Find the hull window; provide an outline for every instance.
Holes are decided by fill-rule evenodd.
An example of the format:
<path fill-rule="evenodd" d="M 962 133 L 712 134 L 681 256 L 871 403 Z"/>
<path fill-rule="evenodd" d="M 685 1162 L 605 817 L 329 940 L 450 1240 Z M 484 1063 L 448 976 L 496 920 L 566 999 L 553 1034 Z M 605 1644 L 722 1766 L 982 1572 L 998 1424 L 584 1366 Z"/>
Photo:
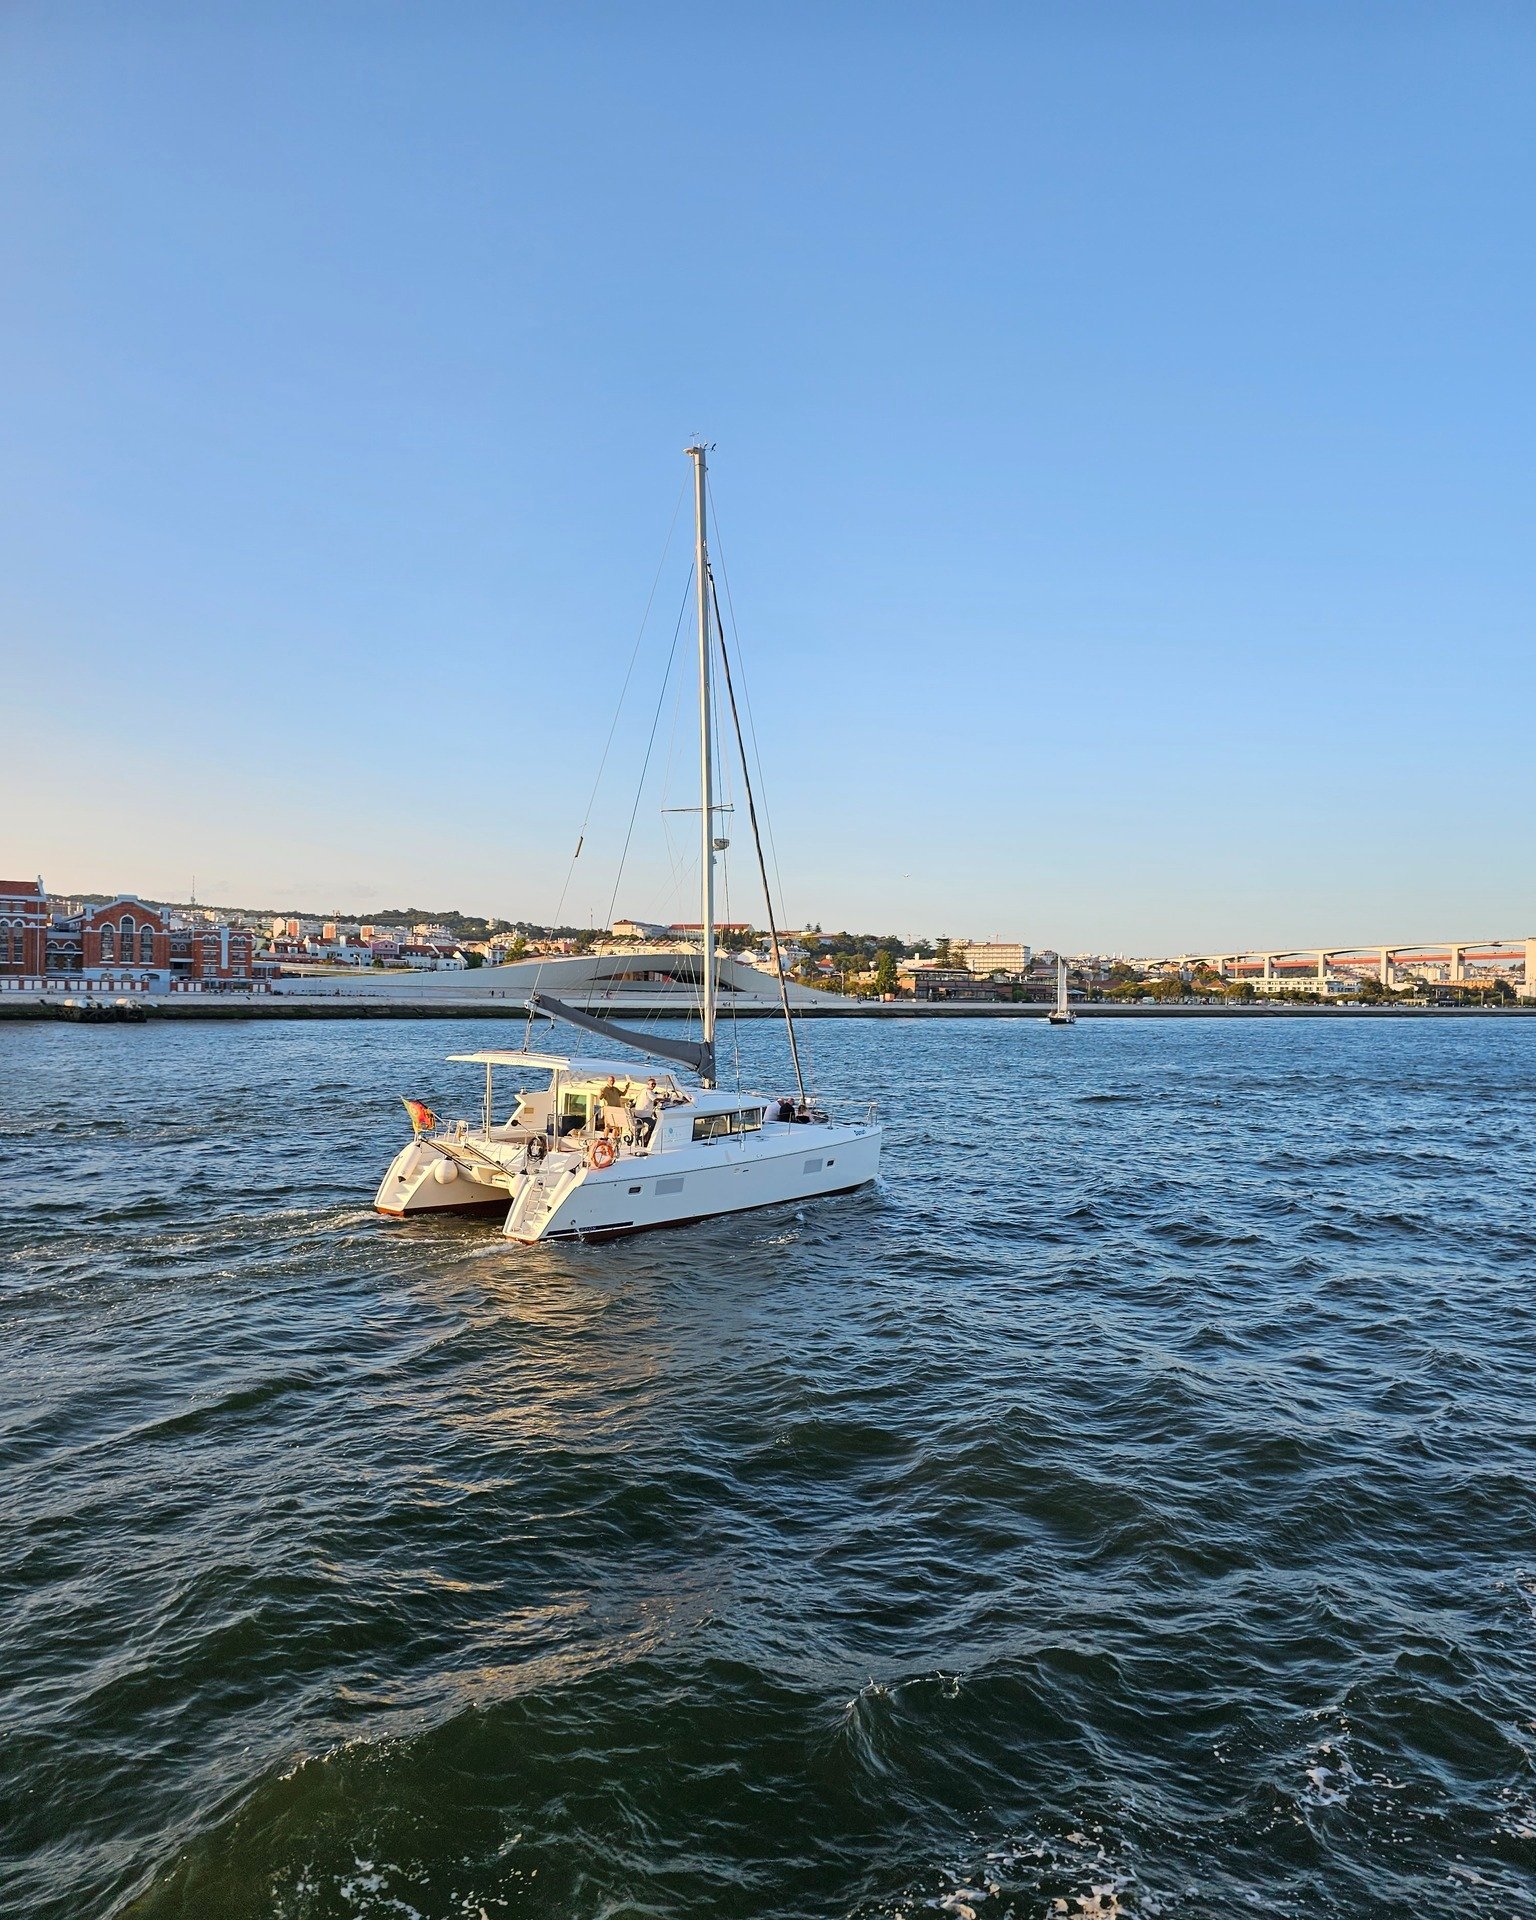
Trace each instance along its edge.
<path fill-rule="evenodd" d="M 692 1137 L 695 1142 L 707 1141 L 759 1130 L 763 1123 L 764 1108 L 754 1107 L 737 1111 L 705 1115 L 694 1119 Z"/>

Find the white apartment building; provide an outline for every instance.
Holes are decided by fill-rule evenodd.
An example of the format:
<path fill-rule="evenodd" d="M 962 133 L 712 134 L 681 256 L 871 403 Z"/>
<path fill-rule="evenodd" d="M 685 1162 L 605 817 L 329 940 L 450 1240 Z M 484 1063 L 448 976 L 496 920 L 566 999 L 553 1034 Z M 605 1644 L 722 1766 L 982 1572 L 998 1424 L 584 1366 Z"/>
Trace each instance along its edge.
<path fill-rule="evenodd" d="M 971 973 L 986 976 L 995 973 L 1020 973 L 1028 968 L 1031 958 L 1031 947 L 1021 943 L 993 941 L 985 942 L 952 943 L 951 949 L 956 961 Z"/>
<path fill-rule="evenodd" d="M 1320 979 L 1313 973 L 1303 974 L 1292 972 L 1266 980 L 1254 978 L 1249 981 L 1257 995 L 1272 996 L 1296 990 L 1325 997 L 1351 997 L 1360 992 L 1360 978 L 1331 973 Z"/>

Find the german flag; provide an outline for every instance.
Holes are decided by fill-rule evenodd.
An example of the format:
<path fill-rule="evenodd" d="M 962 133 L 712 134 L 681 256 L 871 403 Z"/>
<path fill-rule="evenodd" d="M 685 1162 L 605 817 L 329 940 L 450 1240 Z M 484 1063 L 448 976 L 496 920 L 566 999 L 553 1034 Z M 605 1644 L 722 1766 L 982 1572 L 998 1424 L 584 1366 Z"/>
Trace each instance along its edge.
<path fill-rule="evenodd" d="M 418 1134 L 435 1129 L 439 1123 L 438 1118 L 428 1106 L 421 1102 L 402 1096 L 402 1101 L 409 1115 L 414 1133 Z"/>

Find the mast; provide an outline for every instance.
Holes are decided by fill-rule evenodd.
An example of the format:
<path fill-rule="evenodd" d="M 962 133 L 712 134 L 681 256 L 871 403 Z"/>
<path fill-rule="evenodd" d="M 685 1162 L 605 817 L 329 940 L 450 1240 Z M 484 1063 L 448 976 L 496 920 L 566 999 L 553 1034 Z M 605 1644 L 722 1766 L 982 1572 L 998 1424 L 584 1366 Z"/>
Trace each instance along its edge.
<path fill-rule="evenodd" d="M 695 564 L 699 646 L 701 784 L 701 853 L 703 966 L 702 995 L 702 1035 L 706 1056 L 700 1079 L 705 1088 L 715 1085 L 713 1053 L 716 1015 L 714 873 L 714 816 L 712 765 L 709 601 L 710 591 L 706 530 L 706 448 L 700 443 L 686 450 L 695 468 L 696 543 Z"/>

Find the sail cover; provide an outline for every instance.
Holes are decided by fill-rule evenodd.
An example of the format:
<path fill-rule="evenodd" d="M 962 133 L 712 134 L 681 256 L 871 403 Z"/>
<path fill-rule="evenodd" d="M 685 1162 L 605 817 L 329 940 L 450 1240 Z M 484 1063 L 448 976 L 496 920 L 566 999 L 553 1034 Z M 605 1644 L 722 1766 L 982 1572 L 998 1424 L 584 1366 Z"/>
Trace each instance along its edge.
<path fill-rule="evenodd" d="M 676 1040 L 634 1030 L 572 1006 L 550 995 L 536 992 L 529 995 L 528 1007 L 586 1030 L 620 1042 L 657 1057 L 674 1060 L 692 1069 L 707 1081 L 714 1079 L 714 1048 L 703 1041 Z"/>

